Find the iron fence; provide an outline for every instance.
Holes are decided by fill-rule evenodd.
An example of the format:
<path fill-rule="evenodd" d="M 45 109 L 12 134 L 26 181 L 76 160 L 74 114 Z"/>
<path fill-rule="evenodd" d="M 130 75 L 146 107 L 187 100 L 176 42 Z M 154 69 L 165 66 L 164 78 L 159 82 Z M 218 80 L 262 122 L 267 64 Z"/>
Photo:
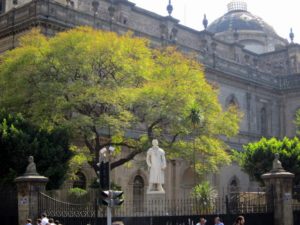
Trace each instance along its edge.
<path fill-rule="evenodd" d="M 265 193 L 255 193 L 247 194 L 237 193 L 239 194 L 224 197 L 220 197 L 208 202 L 198 198 L 172 199 L 140 199 L 140 201 L 130 201 L 125 199 L 124 204 L 119 207 L 113 208 L 112 212 L 114 217 L 149 217 L 172 216 L 184 216 L 209 215 L 232 214 L 263 213 L 267 213 L 272 212 L 273 207 L 265 202 Z M 45 212 L 52 217 L 89 217 L 98 218 L 106 216 L 106 210 L 105 206 L 101 205 L 98 192 L 92 192 L 86 196 L 79 198 L 73 198 L 67 197 L 63 200 L 58 199 L 54 196 L 50 196 L 44 193 L 39 193 L 39 213 Z"/>

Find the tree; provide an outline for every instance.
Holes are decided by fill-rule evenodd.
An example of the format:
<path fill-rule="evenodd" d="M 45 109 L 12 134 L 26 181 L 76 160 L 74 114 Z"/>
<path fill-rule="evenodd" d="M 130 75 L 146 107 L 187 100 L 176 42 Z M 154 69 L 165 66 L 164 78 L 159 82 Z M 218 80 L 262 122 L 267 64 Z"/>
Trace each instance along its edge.
<path fill-rule="evenodd" d="M 197 199 L 197 203 L 196 208 L 199 212 L 209 211 L 213 209 L 216 205 L 216 201 L 218 197 L 218 193 L 216 189 L 207 181 L 205 181 L 201 183 L 196 185 L 193 189 L 191 193 L 191 197 Z"/>
<path fill-rule="evenodd" d="M 8 110 L 14 112 L 21 112 L 32 122 L 50 130 L 56 127 L 62 127 L 68 130 L 79 150 L 89 151 L 91 155 L 89 159 L 91 165 L 95 168 L 99 150 L 105 147 L 112 145 L 116 147 L 115 158 L 111 165 L 112 169 L 130 161 L 138 154 L 144 152 L 150 147 L 151 139 L 158 138 L 162 146 L 167 152 L 168 157 L 181 157 L 191 160 L 193 153 L 193 140 L 197 152 L 201 152 L 205 160 L 197 164 L 198 171 L 216 170 L 218 165 L 227 163 L 231 160 L 226 151 L 228 147 L 219 136 L 231 137 L 238 132 L 240 116 L 234 106 L 224 111 L 218 101 L 218 91 L 210 86 L 205 79 L 202 66 L 196 61 L 196 57 L 192 55 L 184 56 L 174 48 L 152 49 L 147 40 L 140 38 L 133 38 L 131 34 L 120 36 L 114 33 L 93 30 L 85 27 L 81 27 L 60 33 L 51 38 L 47 38 L 35 30 L 20 39 L 20 47 L 6 53 L 1 57 L 0 76 L 0 87 L 3 91 L 0 98 L 0 103 Z M 204 119 L 202 123 L 197 126 L 198 132 L 191 136 L 194 128 L 194 122 L 189 120 L 190 111 L 196 107 Z M 80 143 L 86 144 L 81 147 Z"/>
<path fill-rule="evenodd" d="M 258 181 L 262 183 L 261 175 L 268 172 L 272 169 L 272 163 L 274 159 L 276 153 L 278 153 L 281 162 L 284 169 L 295 174 L 294 184 L 299 184 L 300 178 L 300 140 L 296 137 L 292 139 L 285 137 L 282 141 L 275 138 L 267 139 L 263 138 L 259 141 L 254 143 L 250 143 L 244 146 L 244 151 L 239 152 L 235 151 L 234 155 L 236 159 L 239 163 L 245 172 Z"/>
<path fill-rule="evenodd" d="M 0 111 L 0 162 L 1 166 L 0 179 L 0 188 L 13 186 L 15 177 L 22 175 L 25 171 L 28 164 L 28 156 L 32 155 L 34 156 L 37 167 L 39 173 L 50 178 L 47 188 L 58 188 L 64 180 L 68 168 L 67 163 L 71 156 L 71 152 L 69 150 L 69 146 L 68 137 L 63 130 L 54 130 L 50 132 L 40 130 L 26 121 L 24 119 L 20 114 L 16 115 L 9 114 L 2 111 Z"/>

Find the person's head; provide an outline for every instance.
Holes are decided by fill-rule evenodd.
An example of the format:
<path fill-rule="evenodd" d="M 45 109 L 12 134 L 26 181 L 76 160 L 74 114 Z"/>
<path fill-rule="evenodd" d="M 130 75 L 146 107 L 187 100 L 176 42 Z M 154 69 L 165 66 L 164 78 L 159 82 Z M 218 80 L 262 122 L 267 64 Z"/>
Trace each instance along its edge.
<path fill-rule="evenodd" d="M 158 146 L 158 140 L 157 139 L 153 139 L 152 142 L 153 147 L 154 146 Z"/>
<path fill-rule="evenodd" d="M 205 225 L 206 221 L 205 218 L 201 217 L 203 218 L 200 218 L 200 223 L 201 225 Z"/>
<path fill-rule="evenodd" d="M 44 213 L 42 214 L 42 218 L 44 218 L 48 216 L 46 215 L 48 214 Z"/>
<path fill-rule="evenodd" d="M 41 224 L 41 219 L 37 219 L 37 224 Z"/>
<path fill-rule="evenodd" d="M 245 221 L 244 217 L 242 216 L 238 216 L 235 221 L 235 224 L 238 225 L 244 225 Z"/>
<path fill-rule="evenodd" d="M 57 220 L 56 219 L 55 224 L 59 225 L 57 224 L 60 224 L 59 220 Z"/>
<path fill-rule="evenodd" d="M 32 220 L 28 218 L 27 221 L 27 223 L 31 223 L 32 221 Z"/>
<path fill-rule="evenodd" d="M 215 217 L 214 221 L 216 225 L 217 224 L 220 223 L 220 218 L 219 217 Z"/>
<path fill-rule="evenodd" d="M 49 223 L 54 223 L 54 219 L 53 218 L 49 218 Z"/>

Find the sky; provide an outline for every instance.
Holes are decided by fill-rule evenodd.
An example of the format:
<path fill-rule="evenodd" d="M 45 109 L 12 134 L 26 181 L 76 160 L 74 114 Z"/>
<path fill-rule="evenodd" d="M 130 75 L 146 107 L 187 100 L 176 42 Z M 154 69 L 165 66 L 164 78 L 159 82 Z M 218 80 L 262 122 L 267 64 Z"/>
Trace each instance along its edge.
<path fill-rule="evenodd" d="M 300 0 L 247 0 L 248 11 L 255 15 L 260 17 L 267 23 L 272 26 L 279 35 L 284 38 L 289 40 L 289 36 L 290 28 L 293 28 L 293 32 L 295 36 L 294 42 L 300 43 Z M 204 13 L 205 15 L 206 13 L 209 24 L 227 12 L 227 4 L 230 0 L 172 0 L 173 10 L 172 16 L 177 19 L 179 19 L 181 24 L 197 30 L 202 30 L 203 28 L 202 22 Z M 128 0 L 136 4 L 136 6 L 140 7 L 164 16 L 168 15 L 165 7 L 168 5 L 168 0 Z"/>

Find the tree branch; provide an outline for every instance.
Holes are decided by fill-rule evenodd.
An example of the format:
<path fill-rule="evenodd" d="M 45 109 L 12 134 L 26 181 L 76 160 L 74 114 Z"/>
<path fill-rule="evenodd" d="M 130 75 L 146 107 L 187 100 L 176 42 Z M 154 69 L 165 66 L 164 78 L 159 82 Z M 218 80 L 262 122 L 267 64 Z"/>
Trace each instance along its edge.
<path fill-rule="evenodd" d="M 135 146 L 130 145 L 124 142 L 116 143 L 110 142 L 108 142 L 102 145 L 100 145 L 100 149 L 105 148 L 103 147 L 114 146 L 121 146 L 126 147 L 130 149 L 135 149 Z"/>
<path fill-rule="evenodd" d="M 96 127 L 94 126 L 93 125 L 92 130 L 95 134 L 96 135 L 95 142 L 95 150 L 98 151 L 101 149 L 100 146 L 100 136 L 98 132 Z"/>
<path fill-rule="evenodd" d="M 92 145 L 87 138 L 87 136 L 84 136 L 84 141 L 86 146 L 87 146 L 91 153 L 94 153 L 95 151 L 95 149 Z"/>
<path fill-rule="evenodd" d="M 148 127 L 147 132 L 148 136 L 150 140 L 153 139 L 153 128 L 158 124 L 164 120 L 161 118 L 159 118 L 159 119 L 155 121 Z"/>
<path fill-rule="evenodd" d="M 171 141 L 168 147 L 170 147 L 175 143 L 177 138 L 180 134 L 182 132 L 179 132 L 177 133 L 173 136 Z"/>
<path fill-rule="evenodd" d="M 112 163 L 111 164 L 111 170 L 126 163 L 127 162 L 128 162 L 134 158 L 134 157 L 144 151 L 141 149 L 137 149 L 133 151 L 125 157 L 118 160 Z"/>

